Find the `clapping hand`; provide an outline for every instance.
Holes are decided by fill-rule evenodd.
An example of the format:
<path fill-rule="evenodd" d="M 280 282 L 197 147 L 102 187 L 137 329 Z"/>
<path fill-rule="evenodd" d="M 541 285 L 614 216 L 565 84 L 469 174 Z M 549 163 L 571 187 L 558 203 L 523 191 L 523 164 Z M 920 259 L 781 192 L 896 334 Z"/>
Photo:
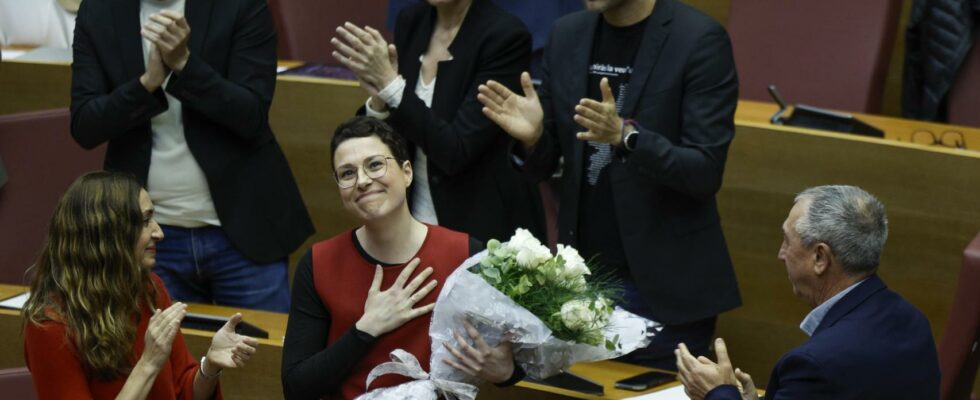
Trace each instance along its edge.
<path fill-rule="evenodd" d="M 457 347 L 453 347 L 447 342 L 443 342 L 443 345 L 456 359 L 444 358 L 443 362 L 467 374 L 492 383 L 499 383 L 507 381 L 514 373 L 514 363 L 512 345 L 509 340 L 502 340 L 498 346 L 490 347 L 480 335 L 477 329 L 467 321 L 463 321 L 468 338 L 474 341 L 472 345 L 458 332 L 454 330 L 453 334 L 457 343 Z"/>
<path fill-rule="evenodd" d="M 722 385 L 733 385 L 738 386 L 744 400 L 756 400 L 757 396 L 750 375 L 737 371 L 743 376 L 737 377 L 731 363 L 724 340 L 718 337 L 715 342 L 715 350 L 718 362 L 716 363 L 703 356 L 695 358 L 682 342 L 675 351 L 676 361 L 678 369 L 678 377 L 685 387 L 685 391 L 690 398 L 695 400 L 702 399 L 713 389 Z M 751 393 L 747 398 L 746 393 Z"/>
<path fill-rule="evenodd" d="M 171 70 L 164 64 L 159 50 L 155 44 L 151 43 L 148 50 L 148 59 L 144 73 L 140 78 L 140 83 L 150 92 L 154 92 L 162 85 Z"/>
<path fill-rule="evenodd" d="M 184 16 L 173 11 L 165 10 L 159 13 L 151 15 L 146 24 L 142 27 L 141 35 L 158 47 L 163 61 L 169 68 L 178 73 L 182 71 L 189 57 L 189 51 L 187 45 L 190 32 L 190 28 Z"/>
<path fill-rule="evenodd" d="M 577 133 L 577 139 L 619 146 L 622 140 L 623 120 L 617 113 L 616 102 L 607 78 L 603 78 L 600 82 L 600 89 L 602 97 L 602 102 L 591 99 L 581 99 L 579 103 L 575 108 L 576 115 L 573 117 L 575 122 L 587 129 L 587 131 Z"/>
<path fill-rule="evenodd" d="M 510 135 L 522 143 L 525 149 L 530 149 L 536 144 L 543 132 L 543 110 L 528 73 L 523 71 L 520 80 L 524 96 L 517 95 L 505 86 L 492 80 L 478 87 L 478 99 L 484 106 L 482 110 L 483 114 Z"/>
<path fill-rule="evenodd" d="M 381 33 L 372 27 L 366 26 L 362 28 L 348 22 L 335 29 L 340 39 L 336 37 L 331 38 L 331 43 L 338 49 L 332 52 L 332 56 L 356 74 L 362 86 L 372 97 L 377 97 L 378 93 L 398 77 L 397 64 L 397 52 L 395 46 L 387 43 Z"/>
<path fill-rule="evenodd" d="M 144 349 L 141 358 L 147 362 L 149 366 L 157 370 L 169 359 L 173 342 L 180 327 L 181 322 L 186 314 L 186 305 L 182 303 L 178 302 L 173 304 L 165 310 L 156 309 L 149 320 L 147 329 L 144 335 Z"/>
<path fill-rule="evenodd" d="M 736 368 L 734 372 L 739 383 L 741 395 L 743 400 L 757 400 L 760 398 L 751 376 L 738 368 Z"/>
<path fill-rule="evenodd" d="M 206 357 L 206 361 L 211 367 L 219 369 L 226 368 L 238 368 L 243 367 L 250 358 L 256 351 L 258 344 L 256 339 L 235 333 L 235 328 L 242 320 L 242 315 L 236 312 L 222 328 L 215 333 Z M 209 376 L 218 373 L 213 370 L 206 372 Z"/>
<path fill-rule="evenodd" d="M 416 308 L 415 305 L 429 294 L 437 286 L 437 281 L 433 279 L 423 286 L 423 282 L 433 273 L 432 267 L 428 267 L 408 282 L 408 280 L 420 263 L 419 258 L 413 258 L 398 276 L 392 286 L 382 292 L 381 287 L 384 272 L 382 266 L 376 266 L 375 275 L 366 300 L 363 315 L 356 323 L 356 328 L 361 331 L 377 337 L 400 327 L 409 321 L 432 311 L 436 303 L 432 303 Z"/>

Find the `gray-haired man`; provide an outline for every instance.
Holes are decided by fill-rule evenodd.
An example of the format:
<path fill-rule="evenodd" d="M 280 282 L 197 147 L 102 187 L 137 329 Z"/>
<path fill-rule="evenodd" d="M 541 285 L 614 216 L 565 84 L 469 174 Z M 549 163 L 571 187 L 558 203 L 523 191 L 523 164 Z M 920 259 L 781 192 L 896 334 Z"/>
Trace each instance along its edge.
<path fill-rule="evenodd" d="M 795 294 L 813 307 L 799 327 L 811 337 L 807 342 L 784 355 L 773 370 L 767 387 L 766 399 L 938 399 L 940 378 L 937 354 L 929 323 L 919 310 L 888 289 L 876 274 L 882 249 L 887 238 L 887 219 L 883 205 L 873 196 L 860 188 L 849 186 L 821 186 L 808 189 L 796 196 L 795 204 L 783 225 L 784 239 L 777 257 L 784 262 Z M 703 358 L 694 358 L 682 343 L 676 351 L 679 376 L 691 398 L 712 400 L 757 399 L 754 383 L 748 374 L 732 367 L 724 342 L 719 338 L 715 343 L 718 364 Z"/>

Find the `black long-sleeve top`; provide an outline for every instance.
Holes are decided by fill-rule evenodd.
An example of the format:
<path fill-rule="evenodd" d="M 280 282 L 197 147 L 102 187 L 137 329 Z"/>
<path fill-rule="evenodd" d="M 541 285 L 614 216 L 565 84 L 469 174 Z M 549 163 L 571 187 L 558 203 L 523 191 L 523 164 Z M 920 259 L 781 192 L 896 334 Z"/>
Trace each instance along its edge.
<path fill-rule="evenodd" d="M 317 293 L 313 278 L 312 251 L 308 251 L 300 260 L 297 265 L 292 292 L 292 300 L 282 356 L 282 379 L 284 394 L 287 399 L 317 399 L 337 392 L 354 368 L 372 348 L 375 338 L 353 326 L 334 343 L 327 343 L 331 324 L 331 316 Z M 359 254 L 370 263 L 387 267 L 402 265 L 384 263 L 374 258 L 365 251 L 352 231 L 353 242 Z M 524 378 L 524 371 L 517 366 L 511 378 L 499 386 L 509 386 Z M 484 244 L 470 237 L 469 254 L 475 254 L 484 249 Z"/>

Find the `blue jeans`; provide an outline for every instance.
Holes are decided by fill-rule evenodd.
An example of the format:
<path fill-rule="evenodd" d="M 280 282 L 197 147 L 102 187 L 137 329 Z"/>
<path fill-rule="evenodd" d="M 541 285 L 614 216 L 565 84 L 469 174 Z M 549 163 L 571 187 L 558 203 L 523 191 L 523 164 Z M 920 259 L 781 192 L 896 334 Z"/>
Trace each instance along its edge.
<path fill-rule="evenodd" d="M 717 317 L 715 316 L 681 325 L 664 325 L 662 330 L 655 335 L 647 347 L 638 349 L 626 355 L 619 357 L 616 361 L 673 371 L 677 370 L 674 352 L 679 343 L 685 343 L 691 353 L 696 357 L 703 355 L 713 359 L 711 348 Z M 641 296 L 639 290 L 631 280 L 625 280 L 624 285 L 623 302 L 620 306 L 633 313 L 657 321 Z"/>
<path fill-rule="evenodd" d="M 165 225 L 161 225 L 165 236 L 157 245 L 156 264 L 152 270 L 160 276 L 174 300 L 182 301 L 279 312 L 288 312 L 290 298 L 289 293 L 287 263 L 285 259 L 267 264 L 256 264 L 247 258 L 235 248 L 220 227 L 185 228 Z"/>

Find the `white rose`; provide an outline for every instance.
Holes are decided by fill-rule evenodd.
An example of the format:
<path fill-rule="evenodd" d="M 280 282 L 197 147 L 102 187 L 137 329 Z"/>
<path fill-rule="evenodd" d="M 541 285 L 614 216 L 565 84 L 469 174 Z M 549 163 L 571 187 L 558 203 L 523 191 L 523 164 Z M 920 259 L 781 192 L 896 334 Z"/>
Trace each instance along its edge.
<path fill-rule="evenodd" d="M 526 268 L 533 268 L 549 260 L 552 256 L 550 250 L 545 246 L 527 230 L 522 228 L 518 228 L 505 246 L 515 254 L 515 258 L 518 264 Z"/>
<path fill-rule="evenodd" d="M 609 316 L 608 309 L 610 300 L 600 297 L 593 302 L 588 299 L 582 299 L 570 300 L 561 305 L 561 320 L 568 329 L 583 331 L 591 331 L 603 329 L 609 322 Z"/>
<path fill-rule="evenodd" d="M 518 228 L 508 242 L 507 241 L 506 247 L 516 253 L 522 249 L 537 246 L 541 244 L 539 240 L 532 235 L 528 230 L 522 228 Z"/>
<path fill-rule="evenodd" d="M 586 299 L 571 300 L 563 304 L 560 311 L 560 315 L 565 326 L 570 329 L 575 330 L 592 330 L 599 327 L 596 320 L 598 319 L 595 313 L 590 307 L 590 301 Z"/>
<path fill-rule="evenodd" d="M 585 275 L 590 275 L 591 273 L 584 260 L 576 249 L 570 246 L 558 244 L 557 249 L 558 256 L 561 256 L 564 261 L 564 270 L 562 274 L 562 278 L 568 280 L 572 280 Z"/>
<path fill-rule="evenodd" d="M 549 248 L 539 244 L 537 245 L 532 245 L 521 248 L 517 253 L 515 257 L 516 260 L 519 265 L 525 268 L 535 268 L 548 261 L 552 257 Z"/>

